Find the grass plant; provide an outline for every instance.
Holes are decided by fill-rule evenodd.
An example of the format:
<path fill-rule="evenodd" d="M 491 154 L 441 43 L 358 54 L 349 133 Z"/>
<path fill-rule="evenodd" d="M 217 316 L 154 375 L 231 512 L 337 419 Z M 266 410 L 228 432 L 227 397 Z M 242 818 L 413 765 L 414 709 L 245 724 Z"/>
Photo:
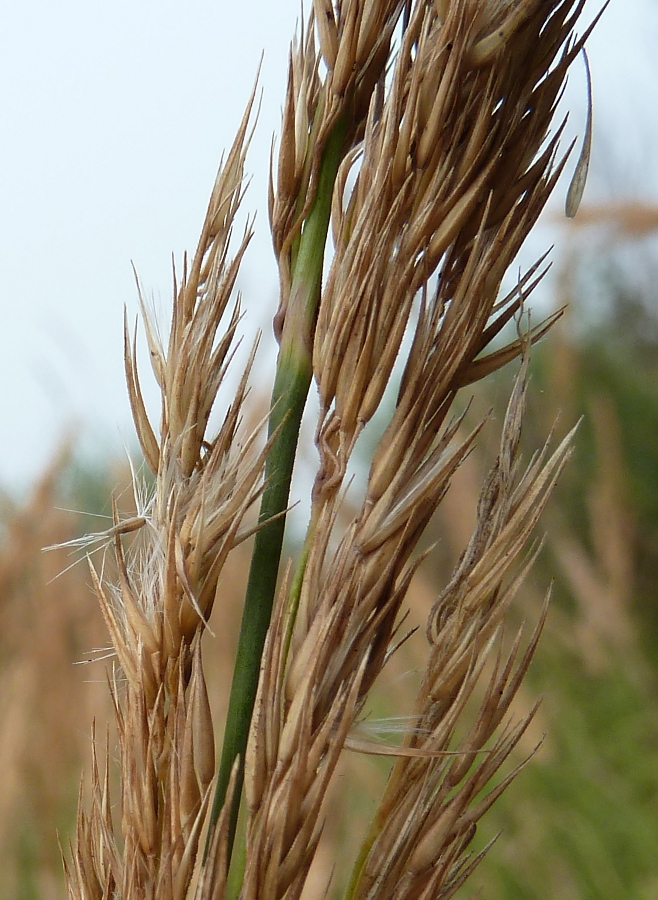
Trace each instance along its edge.
<path fill-rule="evenodd" d="M 233 355 L 242 301 L 234 299 L 236 278 L 250 238 L 249 226 L 231 253 L 234 220 L 242 198 L 253 96 L 214 186 L 197 250 L 175 282 L 172 316 L 166 341 L 142 304 L 152 367 L 162 398 L 159 428 L 147 416 L 136 363 L 135 340 L 126 326 L 125 368 L 136 430 L 155 487 L 144 492 L 136 481 L 134 514 L 115 517 L 103 538 L 114 551 L 116 578 L 89 566 L 117 662 L 109 680 L 118 736 L 119 804 L 115 815 L 109 746 L 102 766 L 94 738 L 89 801 L 81 800 L 66 875 L 70 898 L 264 898 L 302 897 L 322 834 L 324 805 L 345 748 L 361 746 L 396 759 L 371 821 L 353 857 L 335 863 L 350 872 L 342 895 L 353 900 L 453 897 L 483 856 L 470 850 L 479 821 L 516 775 L 518 763 L 492 782 L 528 730 L 535 708 L 515 722 L 509 713 L 537 646 L 547 605 L 529 637 L 502 634 L 510 604 L 539 550 L 528 542 L 571 449 L 571 434 L 522 463 L 519 453 L 529 348 L 558 317 L 532 327 L 523 314 L 528 296 L 542 275 L 542 259 L 503 297 L 501 282 L 552 191 L 565 162 L 557 150 L 561 129 L 552 122 L 568 70 L 588 34 L 574 35 L 585 0 L 341 0 L 317 0 L 291 52 L 278 158 L 270 192 L 270 222 L 280 276 L 280 299 L 274 322 L 279 348 L 267 438 L 243 427 L 251 358 L 216 433 L 209 430 L 210 413 Z M 452 575 L 435 596 L 426 624 L 426 658 L 401 742 L 393 748 L 355 736 L 369 697 L 396 647 L 405 640 L 404 601 L 423 557 L 417 545 L 485 423 L 467 429 L 452 407 L 457 393 L 521 356 L 505 417 L 497 457 L 482 484 L 474 531 Z M 253 532 L 249 511 L 261 501 L 219 766 L 200 640 L 207 628 L 220 631 L 225 572 L 229 553 Z M 321 399 L 315 437 L 319 460 L 312 488 L 310 520 L 300 558 L 280 572 L 281 547 L 301 418 L 312 382 Z M 349 464 L 357 443 L 400 371 L 396 401 L 372 457 L 366 484 L 351 514 L 343 516 Z M 505 346 L 491 345 L 514 318 L 518 336 Z"/>

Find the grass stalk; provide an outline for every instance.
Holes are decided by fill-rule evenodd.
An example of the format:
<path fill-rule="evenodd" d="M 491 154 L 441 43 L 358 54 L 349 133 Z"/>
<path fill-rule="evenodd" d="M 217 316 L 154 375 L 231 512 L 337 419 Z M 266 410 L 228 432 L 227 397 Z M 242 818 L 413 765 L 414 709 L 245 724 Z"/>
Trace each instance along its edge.
<path fill-rule="evenodd" d="M 263 646 L 271 618 L 285 529 L 285 513 L 288 503 L 301 421 L 312 377 L 312 341 L 321 285 L 324 255 L 330 217 L 333 188 L 340 163 L 345 131 L 344 119 L 335 125 L 324 150 L 315 198 L 302 232 L 295 267 L 290 302 L 283 329 L 271 402 L 268 435 L 272 442 L 266 464 L 266 483 L 259 516 L 260 529 L 256 534 L 241 625 L 211 821 L 214 825 L 224 804 L 234 761 L 239 758 L 237 788 L 232 800 L 229 853 L 234 839 L 244 774 L 244 757 L 258 681 Z"/>

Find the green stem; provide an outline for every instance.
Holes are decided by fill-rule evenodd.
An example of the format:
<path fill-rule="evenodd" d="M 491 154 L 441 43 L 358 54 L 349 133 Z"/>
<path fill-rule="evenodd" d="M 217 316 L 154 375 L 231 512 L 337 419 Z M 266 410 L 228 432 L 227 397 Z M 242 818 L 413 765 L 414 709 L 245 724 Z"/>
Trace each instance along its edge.
<path fill-rule="evenodd" d="M 312 515 L 300 556 L 287 598 L 287 611 L 288 619 L 283 648 L 280 677 L 282 683 L 292 640 L 293 633 L 301 596 L 301 592 L 309 555 L 315 534 L 317 522 L 317 518 Z"/>
<path fill-rule="evenodd" d="M 391 806 L 391 799 L 399 788 L 400 759 L 398 757 L 390 773 L 385 790 L 372 820 L 365 838 L 361 846 L 352 870 L 350 878 L 343 900 L 354 900 L 360 888 L 361 878 L 369 855 L 379 834 L 380 834 L 390 812 Z"/>
<path fill-rule="evenodd" d="M 285 518 L 301 420 L 312 376 L 312 342 L 320 294 L 325 245 L 329 225 L 333 187 L 340 162 L 345 130 L 343 122 L 339 120 L 328 140 L 323 153 L 316 196 L 302 231 L 278 358 L 269 423 L 269 436 L 272 440 L 265 471 L 266 484 L 261 503 L 259 522 L 264 524 L 256 535 L 246 594 L 228 709 L 222 754 L 211 816 L 211 826 L 215 824 L 223 807 L 234 762 L 239 757 L 238 777 L 233 795 L 230 821 L 229 858 L 232 850 L 244 776 L 244 760 L 252 712 L 257 689 L 262 651 L 272 612 L 285 527 Z"/>
<path fill-rule="evenodd" d="M 359 853 L 353 867 L 348 885 L 344 896 L 344 900 L 354 900 L 367 859 L 377 836 L 379 832 L 379 825 L 377 816 L 371 825 L 366 838 L 360 848 Z"/>

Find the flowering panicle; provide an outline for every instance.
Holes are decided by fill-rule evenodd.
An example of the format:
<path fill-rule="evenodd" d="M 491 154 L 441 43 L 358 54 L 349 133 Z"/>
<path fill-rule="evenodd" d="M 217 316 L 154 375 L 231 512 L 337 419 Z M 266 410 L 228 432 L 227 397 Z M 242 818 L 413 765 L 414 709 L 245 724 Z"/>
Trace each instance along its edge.
<path fill-rule="evenodd" d="M 70 897 L 294 899 L 302 895 L 322 831 L 322 808 L 340 756 L 397 641 L 406 592 L 423 558 L 415 549 L 459 467 L 485 425 L 453 410 L 459 391 L 521 356 L 496 461 L 481 492 L 475 531 L 449 583 L 429 611 L 427 663 L 412 715 L 383 796 L 359 851 L 345 895 L 348 900 L 409 900 L 451 897 L 478 862 L 469 852 L 478 821 L 515 775 L 516 768 L 492 788 L 486 787 L 519 742 L 532 715 L 513 725 L 508 712 L 537 645 L 543 617 L 524 648 L 520 633 L 505 650 L 501 630 L 510 602 L 539 549 L 522 554 L 570 451 L 572 434 L 521 468 L 519 445 L 530 349 L 561 313 L 533 327 L 523 325 L 526 300 L 544 273 L 542 258 L 502 297 L 502 280 L 540 214 L 564 165 L 553 120 L 568 70 L 587 38 L 574 36 L 585 0 L 317 0 L 291 51 L 278 160 L 271 167 L 269 213 L 281 293 L 273 327 L 280 344 L 266 446 L 237 440 L 253 354 L 216 436 L 208 435 L 210 414 L 233 353 L 240 302 L 226 315 L 250 235 L 248 228 L 233 258 L 228 253 L 234 217 L 240 203 L 251 101 L 211 197 L 197 252 L 176 289 L 166 351 L 142 304 L 153 371 L 162 395 L 160 429 L 152 427 L 142 398 L 134 344 L 126 327 L 125 360 L 130 399 L 141 447 L 156 480 L 152 500 L 127 523 L 116 517 L 110 533 L 117 564 L 116 585 L 91 571 L 119 665 L 112 684 L 119 738 L 121 777 L 121 840 L 112 819 L 107 769 L 102 775 L 94 754 L 91 811 L 81 809 L 68 879 Z M 199 639 L 221 595 L 220 574 L 231 549 L 242 539 L 244 514 L 262 498 L 214 799 L 214 739 Z M 279 566 L 294 458 L 307 394 L 314 379 L 321 404 L 315 435 L 319 455 L 307 534 L 298 564 L 279 580 Z M 358 438 L 378 411 L 389 418 L 372 455 L 363 493 L 344 525 L 346 475 Z M 244 778 L 245 805 L 240 858 L 230 863 Z M 515 318 L 518 335 L 501 344 L 502 330 Z M 392 382 L 398 391 L 388 411 L 383 400 Z M 578 164 L 578 195 L 587 170 Z M 325 252 L 330 228 L 334 253 Z"/>

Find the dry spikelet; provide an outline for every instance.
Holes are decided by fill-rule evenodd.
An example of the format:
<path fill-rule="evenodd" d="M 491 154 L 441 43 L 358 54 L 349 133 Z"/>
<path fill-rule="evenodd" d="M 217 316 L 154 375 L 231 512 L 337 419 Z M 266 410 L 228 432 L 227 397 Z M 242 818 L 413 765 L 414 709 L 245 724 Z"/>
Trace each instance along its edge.
<path fill-rule="evenodd" d="M 302 224 L 316 194 L 322 155 L 329 136 L 339 121 L 343 123 L 345 149 L 353 146 L 362 136 L 374 87 L 384 76 L 390 53 L 392 36 L 404 5 L 404 0 L 378 0 L 371 2 L 352 0 L 334 5 L 330 0 L 315 0 L 307 29 L 302 25 L 300 37 L 291 47 L 288 84 L 283 116 L 276 185 L 270 175 L 269 210 L 272 237 L 280 275 L 280 300 L 274 323 L 275 334 L 280 338 L 292 287 L 292 269 Z M 321 77 L 321 62 L 326 68 L 325 78 Z M 319 42 L 318 49 L 315 38 L 316 30 Z"/>
<path fill-rule="evenodd" d="M 121 521 L 115 507 L 114 523 L 105 536 L 113 544 L 118 574 L 117 584 L 107 584 L 90 563 L 91 575 L 118 661 L 111 683 L 118 732 L 121 792 L 120 837 L 112 817 L 109 790 L 109 748 L 104 775 L 100 773 L 94 745 L 90 812 L 79 803 L 77 834 L 66 876 L 70 898 L 189 898 L 196 882 L 198 899 L 220 895 L 225 875 L 227 822 L 219 820 L 204 867 L 198 858 L 200 832 L 208 809 L 214 773 L 214 734 L 201 659 L 200 637 L 215 602 L 220 572 L 230 550 L 238 542 L 243 515 L 259 495 L 265 449 L 256 452 L 253 434 L 238 444 L 237 435 L 254 352 L 216 436 L 207 435 L 208 419 L 230 358 L 239 315 L 238 301 L 224 333 L 220 331 L 250 234 L 248 227 L 233 258 L 229 258 L 229 241 L 243 190 L 243 171 L 252 96 L 233 146 L 217 177 L 196 254 L 175 287 L 172 321 L 166 351 L 142 302 L 142 309 L 153 370 L 161 391 L 162 405 L 159 433 L 150 424 L 141 392 L 135 359 L 135 345 L 126 328 L 125 360 L 130 399 L 141 447 L 156 479 L 153 496 L 132 519 Z M 123 544 L 127 534 L 133 539 L 127 550 Z"/>
<path fill-rule="evenodd" d="M 455 0 L 449 3 L 410 2 L 386 89 L 374 93 L 360 143 L 345 156 L 333 197 L 335 254 L 321 298 L 313 349 L 313 367 L 322 405 L 317 434 L 320 461 L 304 555 L 291 589 L 281 593 L 266 648 L 247 762 L 247 865 L 241 898 L 299 897 L 318 841 L 321 804 L 344 741 L 395 640 L 398 613 L 419 560 L 411 554 L 481 425 L 464 438 L 450 410 L 457 391 L 524 353 L 525 360 L 507 413 L 499 458 L 481 497 L 477 530 L 454 577 L 435 606 L 429 621 L 430 658 L 418 702 L 417 723 L 398 762 L 347 892 L 350 898 L 450 897 L 476 864 L 467 854 L 478 820 L 515 773 L 479 801 L 475 800 L 517 744 L 527 724 L 501 725 L 533 654 L 542 622 L 522 653 L 519 636 L 506 657 L 498 645 L 504 613 L 538 548 L 512 573 L 569 452 L 570 434 L 549 457 L 546 447 L 520 476 L 517 454 L 529 345 L 549 328 L 556 316 L 495 351 L 486 349 L 522 306 L 541 275 L 541 259 L 508 296 L 499 299 L 501 280 L 545 204 L 565 161 L 556 158 L 560 131 L 549 133 L 568 68 L 583 46 L 572 34 L 584 1 L 484 3 Z M 374 453 L 362 506 L 339 539 L 334 535 L 342 487 L 356 440 L 380 405 L 405 337 L 412 334 L 394 413 Z M 335 88 L 345 76 L 340 46 L 336 54 L 334 35 L 347 42 L 379 4 L 339 3 L 341 26 L 334 29 L 336 9 L 316 3 L 322 51 Z M 491 659 L 488 691 L 471 728 L 454 747 L 461 715 Z M 440 757 L 448 749 L 459 749 L 458 757 Z"/>
<path fill-rule="evenodd" d="M 391 774 L 385 795 L 374 819 L 355 897 L 380 898 L 450 897 L 477 863 L 466 854 L 477 822 L 516 774 L 518 766 L 484 796 L 476 799 L 518 743 L 534 712 L 516 726 L 509 724 L 499 730 L 532 657 L 547 611 L 547 605 L 524 653 L 520 652 L 521 632 L 517 636 L 506 658 L 501 655 L 500 632 L 507 607 L 537 554 L 536 547 L 514 575 L 510 574 L 542 511 L 555 482 L 570 453 L 571 434 L 567 436 L 548 459 L 545 448 L 520 477 L 518 473 L 518 439 L 525 395 L 525 363 L 508 408 L 498 459 L 481 493 L 476 530 L 451 580 L 434 605 L 429 624 L 430 656 L 417 700 L 417 720 L 407 736 L 408 747 L 427 750 L 427 758 L 400 754 Z M 471 727 L 459 738 L 465 708 L 492 655 L 494 662 L 488 685 Z M 457 756 L 440 756 L 446 750 L 457 751 Z"/>

